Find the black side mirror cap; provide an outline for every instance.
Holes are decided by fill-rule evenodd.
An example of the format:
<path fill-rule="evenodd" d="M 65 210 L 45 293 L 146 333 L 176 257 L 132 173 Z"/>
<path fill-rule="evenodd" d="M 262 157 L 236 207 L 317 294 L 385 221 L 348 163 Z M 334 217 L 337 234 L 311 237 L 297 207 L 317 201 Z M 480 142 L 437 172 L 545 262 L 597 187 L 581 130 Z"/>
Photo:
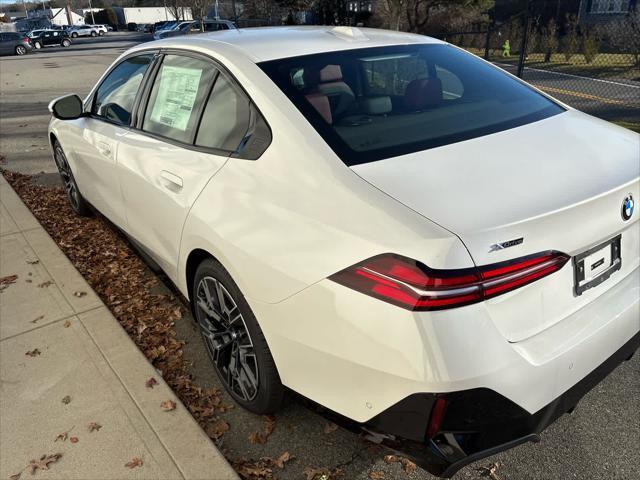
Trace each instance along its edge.
<path fill-rule="evenodd" d="M 82 117 L 84 114 L 82 101 L 78 95 L 74 94 L 70 94 L 55 99 L 50 102 L 48 108 L 51 114 L 56 118 L 62 120 L 73 120 Z"/>

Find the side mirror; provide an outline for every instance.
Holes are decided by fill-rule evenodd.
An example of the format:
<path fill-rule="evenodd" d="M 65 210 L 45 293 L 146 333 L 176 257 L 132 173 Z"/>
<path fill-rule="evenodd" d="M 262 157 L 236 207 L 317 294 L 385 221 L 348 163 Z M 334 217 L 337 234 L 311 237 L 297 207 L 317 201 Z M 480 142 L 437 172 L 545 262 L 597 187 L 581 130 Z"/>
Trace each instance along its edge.
<path fill-rule="evenodd" d="M 71 120 L 79 118 L 84 115 L 82 101 L 78 95 L 72 94 L 57 98 L 51 101 L 48 107 L 51 114 L 56 118 L 62 120 Z"/>

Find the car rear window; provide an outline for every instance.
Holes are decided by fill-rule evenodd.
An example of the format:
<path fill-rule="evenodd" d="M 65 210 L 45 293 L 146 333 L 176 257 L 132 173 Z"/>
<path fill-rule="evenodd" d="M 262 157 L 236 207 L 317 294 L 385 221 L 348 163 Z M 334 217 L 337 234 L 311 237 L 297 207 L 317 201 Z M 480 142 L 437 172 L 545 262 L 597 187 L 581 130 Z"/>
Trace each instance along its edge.
<path fill-rule="evenodd" d="M 530 123 L 561 113 L 564 109 L 533 89 L 473 55 L 445 44 L 422 44 L 358 49 L 282 59 L 261 63 L 260 67 L 281 89 L 346 164 L 353 165 L 411 153 L 494 133 Z"/>

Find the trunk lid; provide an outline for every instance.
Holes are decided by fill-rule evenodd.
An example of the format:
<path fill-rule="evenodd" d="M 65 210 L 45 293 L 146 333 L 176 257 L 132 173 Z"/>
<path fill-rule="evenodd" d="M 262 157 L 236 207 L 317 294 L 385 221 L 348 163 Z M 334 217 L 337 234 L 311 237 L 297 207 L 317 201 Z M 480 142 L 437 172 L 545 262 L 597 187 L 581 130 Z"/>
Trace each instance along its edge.
<path fill-rule="evenodd" d="M 561 271 L 527 286 L 487 301 L 487 307 L 501 332 L 511 342 L 521 341 L 547 328 L 574 312 L 606 291 L 635 269 L 640 263 L 640 223 L 637 203 L 640 198 L 640 135 L 575 111 L 571 110 L 544 120 L 506 131 L 417 153 L 350 167 L 361 177 L 400 202 L 459 236 L 469 251 L 476 265 L 486 265 L 549 250 L 556 250 L 574 256 L 621 234 L 622 268 L 601 284 L 577 296 L 574 291 L 573 261 L 566 264 Z M 623 201 L 630 193 L 636 203 L 636 211 L 630 220 L 624 221 L 621 213 Z M 490 246 L 515 240 L 515 245 L 497 250 Z"/>

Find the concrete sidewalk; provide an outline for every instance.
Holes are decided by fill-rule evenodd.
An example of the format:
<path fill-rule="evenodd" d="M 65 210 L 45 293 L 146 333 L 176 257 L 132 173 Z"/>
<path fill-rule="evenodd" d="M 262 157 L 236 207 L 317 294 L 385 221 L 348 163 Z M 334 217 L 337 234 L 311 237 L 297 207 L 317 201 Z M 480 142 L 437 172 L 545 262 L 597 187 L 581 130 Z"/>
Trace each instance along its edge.
<path fill-rule="evenodd" d="M 50 464 L 47 472 L 38 471 L 35 475 L 52 479 L 238 479 L 236 473 L 100 300 L 0 175 L 0 288 L 0 478 L 5 479 L 23 470 L 30 460 L 49 454 L 63 454 L 58 461 Z M 168 412 L 161 410 L 160 403 L 166 400 L 176 401 L 177 409 Z M 124 465 L 135 457 L 143 459 L 142 467 L 128 468 Z M 78 437 L 76 442 L 56 440 L 57 435 L 68 431 L 68 437 Z M 153 376 L 159 383 L 152 390 L 144 383 Z M 88 432 L 92 421 L 102 426 L 98 431 Z M 8 283 L 7 278 L 15 275 L 15 283 Z M 32 478 L 26 469 L 21 478 Z M 36 350 L 33 356 L 25 355 Z"/>

